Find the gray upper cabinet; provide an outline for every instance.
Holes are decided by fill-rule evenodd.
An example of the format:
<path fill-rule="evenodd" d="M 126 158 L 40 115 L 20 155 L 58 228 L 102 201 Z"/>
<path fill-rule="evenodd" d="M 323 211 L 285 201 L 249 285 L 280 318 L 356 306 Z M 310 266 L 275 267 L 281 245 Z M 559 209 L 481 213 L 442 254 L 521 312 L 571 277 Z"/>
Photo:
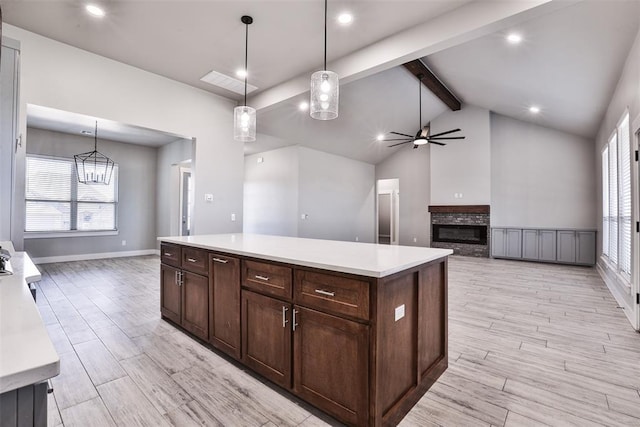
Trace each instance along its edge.
<path fill-rule="evenodd" d="M 497 258 L 507 258 L 586 265 L 594 265 L 596 254 L 596 232 L 592 230 L 563 230 L 539 229 L 491 228 L 491 256 Z"/>
<path fill-rule="evenodd" d="M 3 37 L 2 40 L 0 68 L 0 89 L 1 93 L 0 100 L 0 241 L 11 240 L 11 214 L 12 204 L 15 143 L 17 134 L 18 98 L 18 80 L 19 42 Z"/>

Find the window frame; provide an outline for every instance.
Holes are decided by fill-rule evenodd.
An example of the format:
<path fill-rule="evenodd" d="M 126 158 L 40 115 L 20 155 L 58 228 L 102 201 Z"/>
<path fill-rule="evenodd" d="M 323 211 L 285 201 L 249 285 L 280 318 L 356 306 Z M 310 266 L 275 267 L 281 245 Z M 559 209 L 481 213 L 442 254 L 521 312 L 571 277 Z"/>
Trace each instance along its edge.
<path fill-rule="evenodd" d="M 40 199 L 28 199 L 25 192 L 25 223 L 24 238 L 29 239 L 50 238 L 83 237 L 108 236 L 119 234 L 119 223 L 118 219 L 119 207 L 119 164 L 115 162 L 114 166 L 115 170 L 112 177 L 114 188 L 114 202 L 101 202 L 78 200 L 78 186 L 82 185 L 78 180 L 74 159 L 65 157 L 41 154 L 36 154 L 26 153 L 25 163 L 30 158 L 37 158 L 68 162 L 72 167 L 72 173 L 70 177 L 71 183 L 71 195 L 70 200 L 61 201 L 70 204 L 70 227 L 76 227 L 69 230 L 54 230 L 32 231 L 26 230 L 27 216 L 26 202 L 54 202 L 54 200 Z M 78 207 L 80 203 L 99 204 L 112 204 L 114 207 L 114 229 L 98 230 L 81 230 L 77 229 L 78 223 L 77 215 Z M 26 186 L 26 168 L 25 170 L 25 188 Z"/>

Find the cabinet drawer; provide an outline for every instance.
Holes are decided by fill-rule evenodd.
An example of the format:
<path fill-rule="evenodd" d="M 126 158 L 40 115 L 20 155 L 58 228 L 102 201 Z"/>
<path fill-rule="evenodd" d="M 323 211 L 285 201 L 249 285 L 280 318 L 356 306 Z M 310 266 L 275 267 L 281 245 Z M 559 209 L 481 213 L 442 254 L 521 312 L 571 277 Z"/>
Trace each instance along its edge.
<path fill-rule="evenodd" d="M 161 262 L 165 264 L 177 267 L 180 267 L 181 261 L 181 247 L 177 245 L 162 243 L 161 246 Z"/>
<path fill-rule="evenodd" d="M 360 318 L 365 320 L 369 320 L 369 282 L 320 273 L 299 270 L 295 270 L 294 301 L 298 304 L 324 311 Z"/>
<path fill-rule="evenodd" d="M 208 275 L 208 255 L 207 251 L 188 247 L 182 247 L 182 261 L 181 265 L 183 269 L 191 271 L 199 274 Z"/>
<path fill-rule="evenodd" d="M 242 283 L 244 287 L 258 291 L 258 292 L 280 297 L 287 299 L 291 299 L 292 295 L 292 272 L 291 268 L 267 263 L 243 260 L 242 277 Z"/>

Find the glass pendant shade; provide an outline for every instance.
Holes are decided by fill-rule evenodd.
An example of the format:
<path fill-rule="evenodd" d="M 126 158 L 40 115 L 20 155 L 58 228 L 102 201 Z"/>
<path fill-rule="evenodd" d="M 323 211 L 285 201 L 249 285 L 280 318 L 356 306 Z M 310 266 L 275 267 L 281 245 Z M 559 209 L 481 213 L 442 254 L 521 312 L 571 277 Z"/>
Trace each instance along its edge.
<path fill-rule="evenodd" d="M 93 151 L 91 152 L 79 154 L 74 156 L 75 164 L 79 182 L 85 184 L 100 184 L 109 185 L 114 166 L 114 162 L 110 159 L 97 151 Z"/>
<path fill-rule="evenodd" d="M 338 117 L 339 93 L 339 80 L 338 75 L 334 72 L 325 70 L 323 71 L 318 71 L 312 74 L 310 90 L 311 95 L 310 100 L 310 114 L 312 118 L 320 120 L 331 120 Z"/>
<path fill-rule="evenodd" d="M 237 141 L 248 142 L 252 142 L 256 140 L 256 111 L 254 108 L 247 106 L 238 106 L 234 108 L 234 139 Z"/>

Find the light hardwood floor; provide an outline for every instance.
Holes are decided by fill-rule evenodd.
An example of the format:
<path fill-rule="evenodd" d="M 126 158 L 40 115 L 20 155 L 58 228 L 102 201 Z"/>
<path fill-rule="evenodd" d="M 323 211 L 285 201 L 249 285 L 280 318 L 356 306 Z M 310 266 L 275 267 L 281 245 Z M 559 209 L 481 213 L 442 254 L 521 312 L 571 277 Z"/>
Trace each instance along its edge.
<path fill-rule="evenodd" d="M 512 261 L 451 257 L 449 267 L 449 369 L 404 419 L 401 426 L 488 426 L 577 425 L 640 426 L 640 334 L 635 333 L 594 269 Z M 50 397 L 49 426 L 84 426 L 320 426 L 336 423 L 274 386 L 270 386 L 182 333 L 159 318 L 159 259 L 154 256 L 40 265 L 44 279 L 38 284 L 38 307 L 61 359 L 61 375 L 53 379 L 54 393 Z"/>

